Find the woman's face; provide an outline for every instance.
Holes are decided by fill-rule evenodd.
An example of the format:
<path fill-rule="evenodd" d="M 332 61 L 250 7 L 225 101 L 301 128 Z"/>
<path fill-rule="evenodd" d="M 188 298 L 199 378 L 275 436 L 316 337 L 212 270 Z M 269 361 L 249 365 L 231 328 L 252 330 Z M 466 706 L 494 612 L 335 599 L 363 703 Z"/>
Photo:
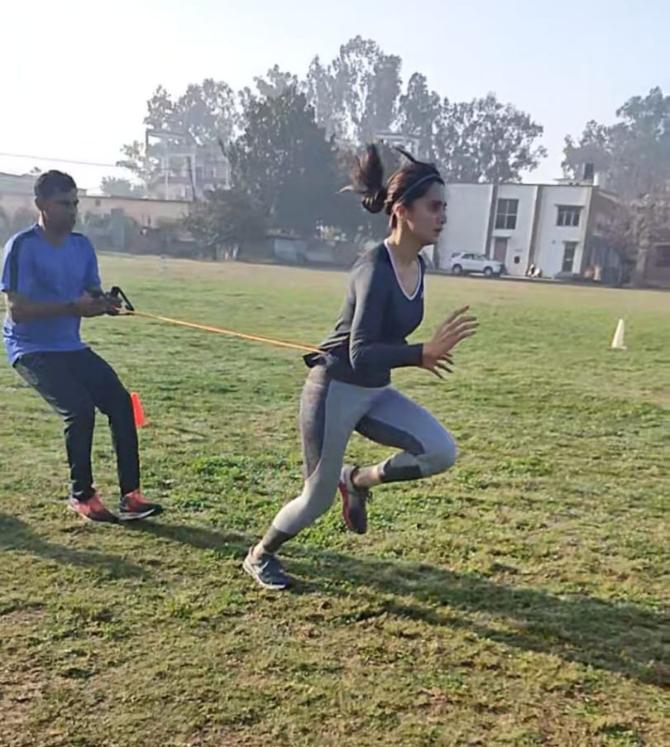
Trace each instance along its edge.
<path fill-rule="evenodd" d="M 413 201 L 409 206 L 399 205 L 397 209 L 398 218 L 403 221 L 423 246 L 436 244 L 446 223 L 446 194 L 444 185 L 435 181 L 429 188 L 425 194 Z"/>

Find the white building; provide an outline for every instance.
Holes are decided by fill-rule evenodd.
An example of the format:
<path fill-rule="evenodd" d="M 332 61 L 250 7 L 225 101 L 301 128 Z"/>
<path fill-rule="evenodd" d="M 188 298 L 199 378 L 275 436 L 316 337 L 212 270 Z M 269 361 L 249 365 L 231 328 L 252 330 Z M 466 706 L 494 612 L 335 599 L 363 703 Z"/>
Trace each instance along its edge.
<path fill-rule="evenodd" d="M 439 269 L 449 269 L 451 254 L 458 252 L 479 253 L 503 262 L 509 275 L 524 276 L 531 265 L 541 269 L 544 277 L 554 277 L 561 273 L 593 276 L 606 282 L 618 282 L 619 256 L 609 249 L 603 232 L 618 204 L 615 196 L 592 183 L 524 184 L 500 184 L 458 183 L 447 185 L 447 223 L 434 256 Z"/>

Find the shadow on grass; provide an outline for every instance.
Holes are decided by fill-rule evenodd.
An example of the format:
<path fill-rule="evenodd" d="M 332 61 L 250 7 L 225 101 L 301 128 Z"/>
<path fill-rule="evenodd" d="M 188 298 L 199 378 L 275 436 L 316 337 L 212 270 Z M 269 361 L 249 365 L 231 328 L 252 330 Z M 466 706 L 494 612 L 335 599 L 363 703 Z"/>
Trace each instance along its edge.
<path fill-rule="evenodd" d="M 583 595 L 558 595 L 537 588 L 508 586 L 473 573 L 457 573 L 431 565 L 382 560 L 293 546 L 286 557 L 287 570 L 309 580 L 297 582 L 295 594 L 351 595 L 351 585 L 383 594 L 386 598 L 364 603 L 360 615 L 347 616 L 347 623 L 384 615 L 417 620 L 433 626 L 468 630 L 483 638 L 520 649 L 553 655 L 562 659 L 625 675 L 655 685 L 670 685 L 668 662 L 662 663 L 664 639 L 670 620 L 667 616 L 632 603 L 609 601 Z M 253 539 L 238 533 L 226 533 L 199 527 L 145 523 L 132 528 L 197 548 L 225 550 L 243 556 Z"/>
<path fill-rule="evenodd" d="M 98 570 L 102 567 L 112 577 L 123 577 L 148 578 L 149 574 L 141 567 L 127 561 L 119 556 L 96 551 L 80 550 L 46 541 L 34 532 L 27 524 L 13 516 L 0 513 L 0 550 L 17 550 L 60 563 L 92 568 Z"/>
<path fill-rule="evenodd" d="M 373 617 L 384 614 L 419 620 L 432 625 L 461 628 L 498 643 L 529 651 L 553 655 L 562 659 L 622 674 L 652 684 L 670 686 L 668 661 L 663 662 L 664 641 L 670 624 L 669 616 L 632 603 L 610 601 L 584 595 L 568 594 L 562 596 L 536 588 L 505 585 L 474 573 L 458 573 L 424 564 L 385 561 L 327 552 L 314 559 L 313 553 L 303 553 L 287 562 L 288 569 L 310 577 L 309 588 L 320 593 L 337 593 L 337 585 L 344 581 L 391 596 L 379 601 L 377 610 L 370 604 L 362 617 Z"/>
<path fill-rule="evenodd" d="M 250 536 L 234 532 L 220 532 L 203 527 L 169 524 L 150 521 L 137 521 L 124 524 L 125 529 L 142 534 L 147 534 L 187 545 L 197 549 L 208 550 L 219 550 L 244 556 L 253 540 Z"/>

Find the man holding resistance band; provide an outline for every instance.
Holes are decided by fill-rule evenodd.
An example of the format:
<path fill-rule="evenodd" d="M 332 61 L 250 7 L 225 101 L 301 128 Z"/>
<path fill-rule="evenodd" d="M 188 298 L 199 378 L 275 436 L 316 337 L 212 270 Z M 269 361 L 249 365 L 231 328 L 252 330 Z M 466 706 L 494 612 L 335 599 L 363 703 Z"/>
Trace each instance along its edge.
<path fill-rule="evenodd" d="M 78 193 L 73 177 L 58 171 L 50 171 L 40 175 L 35 184 L 35 195 L 39 216 L 37 224 L 13 236 L 5 246 L 0 289 L 6 295 L 7 311 L 3 329 L 4 340 L 10 364 L 25 381 L 39 393 L 64 420 L 65 441 L 71 481 L 69 506 L 87 520 L 114 523 L 118 518 L 105 507 L 93 484 L 91 456 L 96 408 L 108 417 L 116 453 L 120 493 L 119 520 L 141 519 L 161 511 L 161 507 L 146 500 L 140 490 L 140 474 L 137 435 L 130 396 L 111 367 L 79 338 L 81 318 L 118 314 L 118 303 L 101 293 L 97 259 L 92 245 L 84 235 L 72 232 L 77 219 Z"/>

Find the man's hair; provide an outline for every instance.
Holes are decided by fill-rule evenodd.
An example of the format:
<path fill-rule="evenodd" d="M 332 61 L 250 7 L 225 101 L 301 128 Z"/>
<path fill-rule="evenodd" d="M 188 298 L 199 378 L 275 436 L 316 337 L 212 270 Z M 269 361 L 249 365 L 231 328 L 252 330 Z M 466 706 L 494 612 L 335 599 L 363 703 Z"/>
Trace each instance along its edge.
<path fill-rule="evenodd" d="M 49 199 L 55 194 L 61 192 L 69 192 L 78 188 L 73 178 L 68 174 L 55 170 L 51 170 L 41 174 L 35 182 L 34 191 L 36 197 L 45 200 Z"/>

